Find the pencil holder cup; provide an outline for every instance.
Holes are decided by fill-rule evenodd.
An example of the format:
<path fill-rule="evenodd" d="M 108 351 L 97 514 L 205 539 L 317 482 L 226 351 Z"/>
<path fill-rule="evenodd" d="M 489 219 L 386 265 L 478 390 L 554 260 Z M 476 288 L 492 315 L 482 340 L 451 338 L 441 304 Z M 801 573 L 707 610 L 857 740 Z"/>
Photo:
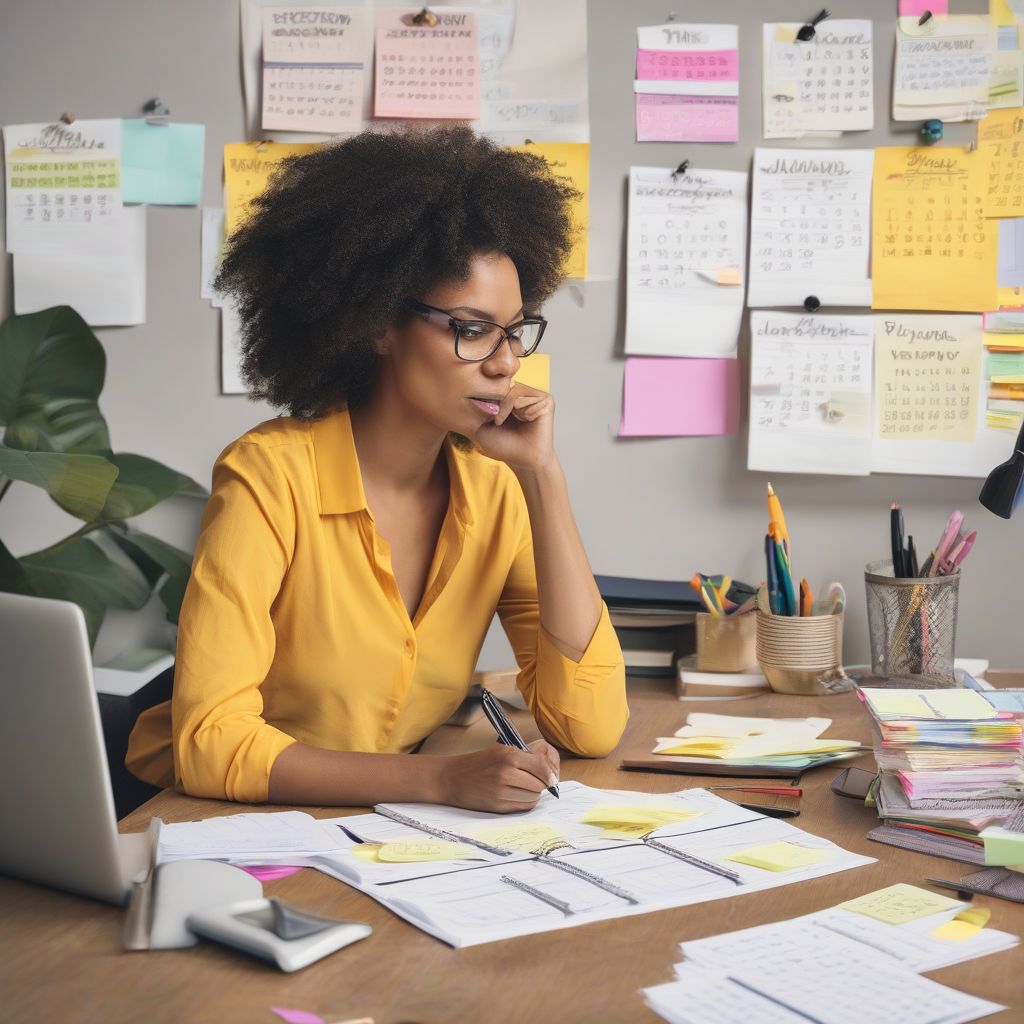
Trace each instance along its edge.
<path fill-rule="evenodd" d="M 851 685 L 842 668 L 842 635 L 844 614 L 812 616 L 777 616 L 758 609 L 756 613 L 756 649 L 758 662 L 772 690 L 779 693 L 807 695 L 819 695 L 835 693 L 850 689 Z"/>
<path fill-rule="evenodd" d="M 873 674 L 878 677 L 902 677 L 898 685 L 907 686 L 909 676 L 919 688 L 956 686 L 954 661 L 958 606 L 959 569 L 950 575 L 908 579 L 894 578 L 892 561 L 887 559 L 871 563 L 865 569 L 865 581 L 872 667 Z"/>
<path fill-rule="evenodd" d="M 696 667 L 697 671 L 730 673 L 747 672 L 755 670 L 758 665 L 755 647 L 756 628 L 755 615 L 748 613 L 726 617 L 714 616 L 706 612 L 696 613 Z"/>

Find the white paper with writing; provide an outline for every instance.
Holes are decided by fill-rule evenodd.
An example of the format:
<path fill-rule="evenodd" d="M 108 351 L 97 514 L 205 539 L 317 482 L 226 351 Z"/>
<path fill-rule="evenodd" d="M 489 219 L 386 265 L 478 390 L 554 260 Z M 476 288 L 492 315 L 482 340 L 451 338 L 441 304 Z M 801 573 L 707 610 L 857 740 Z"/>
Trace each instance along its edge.
<path fill-rule="evenodd" d="M 747 174 L 740 172 L 691 168 L 674 178 L 669 168 L 635 167 L 630 170 L 627 289 L 626 352 L 633 354 L 734 358 L 743 309 L 742 267 L 745 249 Z"/>
<path fill-rule="evenodd" d="M 870 306 L 871 284 L 869 273 L 871 183 L 873 162 L 873 150 L 798 150 L 757 148 L 754 157 L 748 306 L 802 306 L 808 296 L 815 296 L 822 306 Z"/>

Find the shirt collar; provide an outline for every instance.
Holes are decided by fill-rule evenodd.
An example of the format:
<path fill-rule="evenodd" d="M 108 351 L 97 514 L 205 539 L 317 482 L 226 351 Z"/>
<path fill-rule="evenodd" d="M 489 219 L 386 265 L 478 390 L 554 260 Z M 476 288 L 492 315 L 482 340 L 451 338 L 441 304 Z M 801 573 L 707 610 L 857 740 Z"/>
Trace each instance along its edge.
<path fill-rule="evenodd" d="M 321 515 L 347 514 L 368 508 L 352 432 L 349 410 L 345 408 L 313 421 L 311 429 L 320 505 L 319 511 Z M 465 454 L 454 448 L 450 438 L 446 438 L 443 445 L 448 465 L 450 482 L 450 499 L 455 513 L 466 526 L 473 522 L 465 479 Z"/>

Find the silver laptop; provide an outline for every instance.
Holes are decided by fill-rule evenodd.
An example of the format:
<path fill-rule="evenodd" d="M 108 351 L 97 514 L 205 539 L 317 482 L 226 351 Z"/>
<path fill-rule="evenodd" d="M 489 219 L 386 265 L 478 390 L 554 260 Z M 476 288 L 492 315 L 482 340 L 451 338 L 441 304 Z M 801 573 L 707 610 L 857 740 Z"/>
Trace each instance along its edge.
<path fill-rule="evenodd" d="M 70 602 L 0 593 L 0 866 L 0 873 L 115 903 L 126 900 L 132 879 L 149 865 L 149 834 L 118 835 L 84 615 L 78 606 Z"/>

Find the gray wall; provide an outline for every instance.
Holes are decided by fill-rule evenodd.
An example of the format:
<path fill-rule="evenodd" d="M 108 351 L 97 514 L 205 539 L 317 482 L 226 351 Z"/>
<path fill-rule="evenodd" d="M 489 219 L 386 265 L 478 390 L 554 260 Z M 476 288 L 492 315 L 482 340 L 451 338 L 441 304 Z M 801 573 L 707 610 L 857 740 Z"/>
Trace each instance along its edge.
<path fill-rule="evenodd" d="M 638 0 L 590 0 L 589 9 L 591 156 L 590 281 L 562 290 L 549 304 L 546 346 L 553 356 L 552 388 L 558 399 L 556 443 L 568 477 L 579 527 L 595 572 L 686 579 L 694 570 L 723 571 L 755 582 L 763 572 L 760 551 L 766 523 L 765 475 L 746 471 L 745 421 L 738 437 L 617 440 L 623 370 L 625 181 L 630 164 L 673 166 L 686 156 L 697 166 L 748 169 L 752 147 L 760 142 L 760 28 L 762 19 L 802 21 L 820 8 L 806 0 L 697 0 L 675 5 Z M 138 116 L 143 102 L 159 94 L 177 119 L 207 124 L 204 205 L 221 205 L 221 146 L 244 138 L 236 0 L 178 0 L 173 5 L 115 0 L 5 0 L 0 18 L 0 124 L 50 120 L 69 108 L 80 117 Z M 205 483 L 219 449 L 274 410 L 218 393 L 218 314 L 198 295 L 200 210 L 153 207 L 149 211 L 148 320 L 142 327 L 99 330 L 110 361 L 103 403 L 116 447 L 157 457 Z M 886 555 L 887 504 L 902 501 L 921 547 L 937 537 L 952 506 L 962 507 L 980 535 L 962 580 L 958 652 L 1006 665 L 1024 662 L 1024 647 L 1015 628 L 1024 523 L 999 521 L 975 503 L 980 481 L 921 477 L 829 478 L 778 474 L 773 481 L 784 499 L 797 573 L 813 583 L 840 579 L 851 596 L 845 642 L 848 663 L 864 660 L 867 648 L 862 576 L 865 562 Z M 680 21 L 739 22 L 741 66 L 741 142 L 732 145 L 635 144 L 632 85 L 636 26 L 663 22 L 674 9 Z M 893 125 L 889 119 L 895 0 L 834 0 L 829 6 L 835 17 L 871 17 L 875 20 L 876 129 L 844 137 L 840 146 L 913 144 L 917 125 Z M 0 535 L 17 555 L 69 533 L 74 524 L 28 486 L 15 485 L 0 505 Z M 136 617 L 111 614 L 95 654 L 102 661 L 126 644 L 171 645 L 172 636 L 154 607 Z M 174 500 L 143 518 L 145 528 L 183 546 L 195 542 L 199 504 Z M 485 667 L 512 663 L 500 632 L 491 630 L 481 663 Z M 10 258 L 0 282 L 0 309 L 11 312 Z M 947 141 L 960 144 L 973 136 L 973 126 L 948 126 Z M 959 0 L 957 12 L 981 11 L 984 0 Z M 739 351 L 746 362 L 750 341 L 745 331 Z"/>

